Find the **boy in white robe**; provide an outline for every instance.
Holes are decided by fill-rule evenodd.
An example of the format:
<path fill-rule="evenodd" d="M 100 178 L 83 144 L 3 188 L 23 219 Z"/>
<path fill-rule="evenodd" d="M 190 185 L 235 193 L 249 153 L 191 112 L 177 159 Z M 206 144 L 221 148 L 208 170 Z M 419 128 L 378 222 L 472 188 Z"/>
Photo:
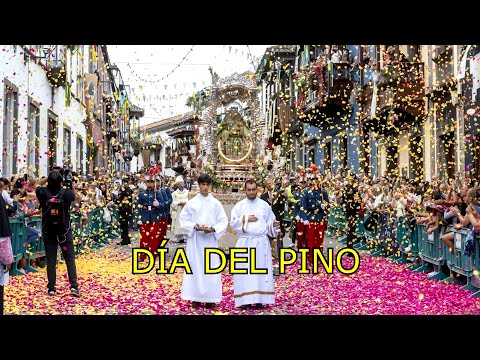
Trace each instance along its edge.
<path fill-rule="evenodd" d="M 198 179 L 199 193 L 185 204 L 180 214 L 179 220 L 179 224 L 187 233 L 186 254 L 192 273 L 192 274 L 184 273 L 182 285 L 182 299 L 191 301 L 193 307 L 197 307 L 204 303 L 206 308 L 213 308 L 222 298 L 222 290 L 221 273 L 211 274 L 205 274 L 205 248 L 218 248 L 218 240 L 226 231 L 228 224 L 228 219 L 222 204 L 209 193 L 210 186 L 212 182 L 212 178 L 205 174 L 201 174 Z M 213 269 L 220 267 L 220 257 L 213 253 L 210 257 L 210 268 Z"/>
<path fill-rule="evenodd" d="M 275 216 L 268 203 L 257 197 L 257 185 L 254 179 L 248 179 L 245 183 L 245 192 L 247 197 L 236 204 L 231 211 L 231 217 L 230 226 L 236 231 L 239 236 L 235 248 L 249 248 L 248 254 L 238 254 L 235 258 L 248 257 L 248 262 L 235 264 L 235 269 L 248 269 L 248 274 L 234 274 L 234 291 L 235 307 L 250 308 L 254 305 L 258 308 L 263 308 L 264 304 L 275 304 L 273 267 L 270 241 L 268 236 L 275 238 L 280 233 L 280 222 L 276 220 Z M 250 274 L 250 248 L 255 248 L 255 269 L 267 269 L 267 274 Z"/>

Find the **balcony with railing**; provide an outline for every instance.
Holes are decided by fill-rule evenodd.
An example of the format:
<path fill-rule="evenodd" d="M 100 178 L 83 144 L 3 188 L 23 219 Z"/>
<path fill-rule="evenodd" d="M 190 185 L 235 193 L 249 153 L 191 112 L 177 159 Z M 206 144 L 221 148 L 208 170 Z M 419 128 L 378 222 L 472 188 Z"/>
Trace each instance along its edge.
<path fill-rule="evenodd" d="M 117 134 L 119 129 L 116 125 L 117 121 L 117 119 L 113 116 L 107 112 L 106 117 L 106 131 L 105 135 L 108 140 L 112 138 L 116 138 L 118 136 Z"/>
<path fill-rule="evenodd" d="M 318 125 L 322 119 L 338 117 L 338 114 L 343 114 L 347 112 L 349 108 L 349 99 L 353 86 L 352 78 L 350 73 L 351 67 L 351 63 L 333 63 L 329 62 L 326 66 L 317 63 L 310 66 L 312 69 L 308 74 L 307 85 L 300 89 L 299 96 L 299 102 L 297 102 L 297 109 L 300 108 L 302 115 L 298 117 L 304 122 Z"/>
<path fill-rule="evenodd" d="M 397 125 L 422 117 L 424 110 L 425 82 L 424 79 L 424 63 L 405 63 L 387 66 L 374 76 L 375 80 L 368 81 L 363 87 L 358 89 L 356 93 L 357 100 L 361 106 L 361 118 L 365 125 L 369 123 L 375 127 L 380 124 L 371 122 L 375 119 Z M 374 99 L 373 92 L 376 87 L 376 102 Z M 376 80 L 376 86 L 373 84 Z"/>
<path fill-rule="evenodd" d="M 436 99 L 440 99 L 446 96 L 450 96 L 450 90 L 456 88 L 457 84 L 457 80 L 455 77 L 455 73 L 453 63 L 453 49 L 451 45 L 447 46 L 443 45 L 436 48 L 432 60 L 435 64 L 434 71 L 435 79 L 432 88 L 427 88 L 426 94 L 429 98 Z"/>

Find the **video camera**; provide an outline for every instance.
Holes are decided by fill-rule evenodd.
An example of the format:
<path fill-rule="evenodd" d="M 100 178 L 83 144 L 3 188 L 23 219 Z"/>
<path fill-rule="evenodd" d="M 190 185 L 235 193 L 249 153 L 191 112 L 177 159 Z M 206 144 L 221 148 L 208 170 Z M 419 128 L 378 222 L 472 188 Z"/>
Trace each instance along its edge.
<path fill-rule="evenodd" d="M 73 181 L 77 182 L 76 177 L 77 174 L 69 169 L 68 167 L 64 166 L 62 167 L 56 166 L 52 169 L 57 171 L 62 175 L 63 179 L 63 183 L 67 188 L 72 189 L 72 187 Z"/>

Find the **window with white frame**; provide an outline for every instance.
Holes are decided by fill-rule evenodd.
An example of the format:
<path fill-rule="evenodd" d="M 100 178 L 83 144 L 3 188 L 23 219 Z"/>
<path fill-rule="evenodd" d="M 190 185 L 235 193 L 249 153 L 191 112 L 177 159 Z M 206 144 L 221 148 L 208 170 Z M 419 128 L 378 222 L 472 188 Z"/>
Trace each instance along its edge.
<path fill-rule="evenodd" d="M 64 127 L 63 140 L 64 145 L 63 154 L 63 164 L 66 165 L 68 164 L 70 168 L 71 162 L 71 131 L 68 127 Z"/>
<path fill-rule="evenodd" d="M 13 130 L 18 128 L 18 93 L 16 87 L 10 84 L 5 78 L 4 95 L 3 139 L 2 164 L 2 172 L 3 176 L 10 176 L 17 173 L 18 136 L 14 136 L 16 132 Z"/>
<path fill-rule="evenodd" d="M 84 81 L 83 76 L 84 71 L 83 67 L 84 51 L 84 47 L 85 46 L 81 45 L 77 56 L 77 69 L 76 90 L 76 94 L 80 102 L 84 102 L 83 91 L 83 85 Z"/>
<path fill-rule="evenodd" d="M 76 148 L 76 158 L 77 162 L 76 171 L 78 172 L 82 172 L 83 170 L 83 139 L 79 136 L 77 137 Z"/>
<path fill-rule="evenodd" d="M 39 173 L 39 163 L 40 155 L 39 157 L 40 145 L 40 111 L 38 106 L 35 102 L 31 101 L 29 105 L 28 129 L 27 132 L 28 136 L 27 151 L 27 171 L 30 176 L 38 177 Z"/>

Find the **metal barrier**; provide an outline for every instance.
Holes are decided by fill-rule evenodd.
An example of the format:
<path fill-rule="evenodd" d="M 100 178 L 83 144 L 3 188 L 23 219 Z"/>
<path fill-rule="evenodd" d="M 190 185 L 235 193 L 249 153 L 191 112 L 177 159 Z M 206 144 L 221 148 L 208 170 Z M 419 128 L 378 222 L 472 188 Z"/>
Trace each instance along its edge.
<path fill-rule="evenodd" d="M 405 247 L 405 244 L 410 242 L 410 238 L 411 232 L 406 218 L 402 216 L 397 218 L 394 224 L 392 231 L 392 254 L 389 256 L 387 258 L 395 262 L 400 263 L 406 263 L 408 262 L 406 254 L 400 250 L 402 246 Z"/>
<path fill-rule="evenodd" d="M 389 255 L 389 252 L 391 252 L 392 240 L 392 230 L 393 226 L 390 222 L 390 213 L 383 211 L 377 213 L 378 215 L 378 220 L 376 228 L 374 231 L 370 231 L 364 228 L 364 232 L 367 244 L 367 248 L 370 250 L 370 254 L 375 257 L 380 256 L 384 256 Z"/>
<path fill-rule="evenodd" d="M 357 250 L 366 250 L 367 246 L 365 240 L 365 232 L 364 225 L 365 219 L 364 215 L 359 215 L 357 220 L 355 233 L 357 240 L 357 242 L 352 246 Z"/>
<path fill-rule="evenodd" d="M 419 246 L 420 240 L 422 236 L 422 226 L 416 223 L 415 224 L 411 232 L 409 245 L 405 248 L 400 248 L 400 251 L 407 255 L 407 260 L 410 253 L 411 255 L 412 263 L 406 267 L 409 269 L 414 270 L 422 266 L 422 262 L 419 253 Z M 410 247 L 410 249 L 407 248 Z"/>
<path fill-rule="evenodd" d="M 346 232 L 347 224 L 344 212 L 343 207 L 337 206 L 332 206 L 328 214 L 328 229 L 327 229 L 330 234 L 334 233 L 337 234 L 345 233 Z"/>
<path fill-rule="evenodd" d="M 440 240 L 440 233 L 438 230 L 430 234 L 427 233 L 426 225 L 421 225 L 421 237 L 419 237 L 419 255 L 423 265 L 413 271 L 420 272 L 429 272 L 428 278 L 442 280 L 450 276 L 443 271 L 442 266 L 446 264 L 445 255 L 446 254 L 445 245 Z"/>
<path fill-rule="evenodd" d="M 41 233 L 39 236 L 34 242 L 29 242 L 25 251 L 25 257 L 27 260 L 27 264 L 25 270 L 32 272 L 38 272 L 38 270 L 31 266 L 30 261 L 39 258 L 45 257 L 45 248 Z M 39 230 L 41 232 L 42 228 L 42 217 L 38 215 L 30 217 L 24 219 L 25 223 L 25 226 L 29 226 Z"/>
<path fill-rule="evenodd" d="M 449 231 L 453 232 L 454 236 L 453 244 L 454 246 L 453 251 L 449 251 L 448 246 L 446 253 L 446 262 L 448 267 L 451 271 L 466 276 L 466 285 L 462 286 L 461 289 L 466 290 L 479 290 L 479 287 L 474 285 L 471 281 L 475 270 L 475 252 L 473 256 L 468 256 L 464 254 L 465 245 L 468 233 L 470 230 L 466 228 L 456 229 L 452 226 L 450 226 Z M 444 280 L 444 282 L 453 282 L 457 283 L 461 281 L 453 276 Z"/>
<path fill-rule="evenodd" d="M 480 271 L 480 234 L 477 233 L 476 232 L 474 237 L 475 239 L 474 245 L 475 243 L 475 245 L 474 266 L 477 272 Z M 477 297 L 475 296 L 480 296 L 480 291 L 478 291 L 474 293 L 469 296 Z M 476 275 L 476 279 L 479 280 L 480 280 L 478 275 Z"/>
<path fill-rule="evenodd" d="M 82 216 L 79 208 L 74 205 L 70 214 L 73 240 L 76 255 L 82 252 L 88 247 L 93 248 L 97 248 L 107 243 L 112 239 L 118 237 L 119 231 L 119 217 L 118 208 L 114 205 L 112 213 L 112 219 L 110 223 L 106 222 L 103 217 L 103 210 L 100 208 L 95 208 L 88 216 L 88 221 L 85 227 L 82 222 Z M 28 218 L 18 217 L 13 217 L 9 218 L 9 223 L 12 231 L 12 235 L 11 239 L 13 255 L 13 263 L 10 271 L 10 275 L 24 275 L 24 272 L 17 270 L 18 263 L 24 256 L 27 260 L 27 264 L 24 269 L 30 272 L 35 272 L 39 271 L 30 265 L 30 260 L 40 258 L 45 256 L 45 249 L 43 240 L 41 234 L 34 242 L 28 243 L 27 238 L 27 225 L 41 230 L 42 224 L 41 216 L 33 216 Z"/>
<path fill-rule="evenodd" d="M 23 258 L 26 248 L 27 243 L 26 230 L 24 219 L 20 217 L 9 217 L 9 224 L 12 232 L 11 241 L 13 256 L 13 262 L 11 266 L 10 275 L 25 275 L 17 269 L 18 262 Z"/>

